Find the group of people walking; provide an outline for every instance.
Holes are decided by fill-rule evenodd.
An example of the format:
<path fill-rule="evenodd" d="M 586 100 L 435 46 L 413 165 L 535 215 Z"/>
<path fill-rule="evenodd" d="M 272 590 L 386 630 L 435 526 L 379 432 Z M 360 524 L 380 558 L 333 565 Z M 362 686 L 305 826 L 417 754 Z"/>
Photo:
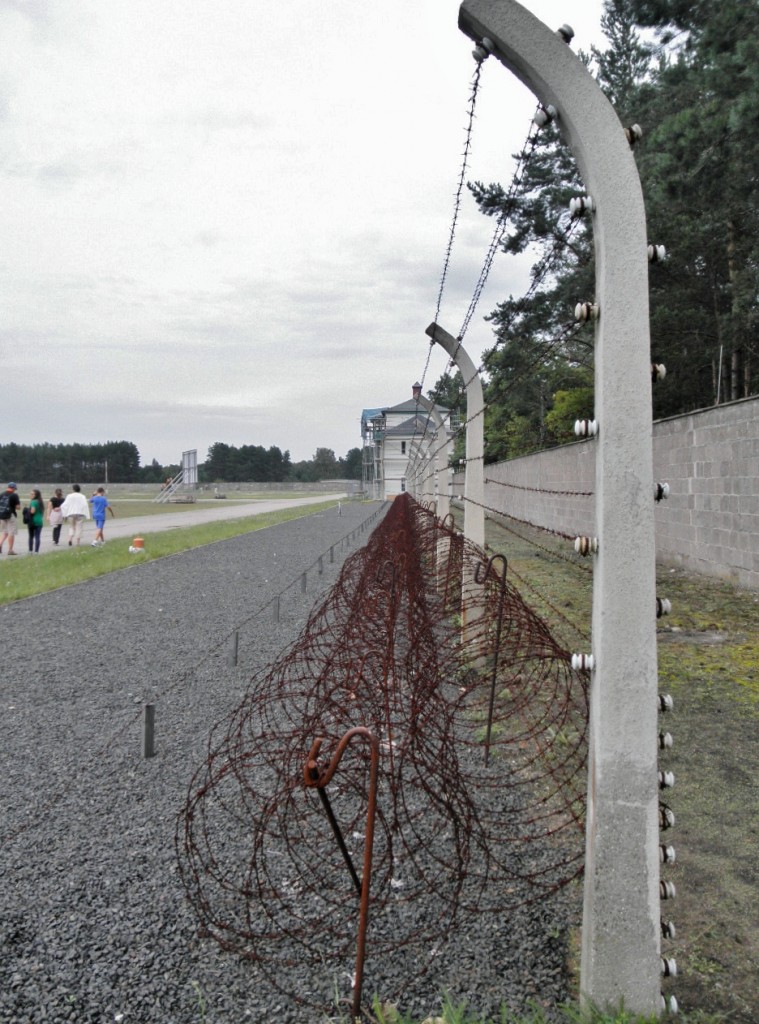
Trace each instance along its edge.
<path fill-rule="evenodd" d="M 39 553 L 45 514 L 52 529 L 53 545 L 59 545 L 64 520 L 68 521 L 69 532 L 68 546 L 80 546 L 84 521 L 90 518 L 90 503 L 96 528 L 95 538 L 91 546 L 103 545 L 106 513 L 115 514 L 102 487 L 98 487 L 89 500 L 83 495 L 79 484 L 74 484 L 71 493 L 64 498 L 62 490 L 58 488 L 45 506 L 40 490 L 36 488 L 31 489 L 29 504 L 22 509 L 22 520 L 28 530 L 28 549 L 30 553 Z M 0 494 L 0 555 L 6 542 L 8 555 L 17 555 L 14 546 L 18 530 L 18 517 L 21 503 L 16 482 L 9 482 L 5 491 Z"/>

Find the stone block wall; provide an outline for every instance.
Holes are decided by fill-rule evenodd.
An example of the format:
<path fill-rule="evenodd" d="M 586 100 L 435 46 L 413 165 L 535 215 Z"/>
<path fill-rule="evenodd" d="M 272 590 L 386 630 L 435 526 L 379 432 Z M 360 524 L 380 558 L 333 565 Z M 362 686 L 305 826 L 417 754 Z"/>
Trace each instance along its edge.
<path fill-rule="evenodd" d="M 663 563 L 680 566 L 699 573 L 724 579 L 750 589 L 759 589 L 759 398 L 752 398 L 658 421 L 653 426 L 654 481 L 670 483 L 670 497 L 658 503 L 655 510 L 657 558 Z M 556 532 L 574 535 L 594 535 L 595 441 L 589 440 L 485 467 L 485 505 L 491 509 Z"/>

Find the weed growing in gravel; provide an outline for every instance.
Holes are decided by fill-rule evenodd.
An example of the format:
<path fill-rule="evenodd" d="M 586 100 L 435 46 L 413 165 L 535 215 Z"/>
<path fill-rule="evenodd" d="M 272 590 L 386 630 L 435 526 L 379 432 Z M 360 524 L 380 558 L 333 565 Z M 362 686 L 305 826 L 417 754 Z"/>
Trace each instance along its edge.
<path fill-rule="evenodd" d="M 206 1018 L 207 1005 L 205 995 L 199 982 L 192 980 L 191 985 L 196 994 L 200 1024 L 205 1024 Z"/>

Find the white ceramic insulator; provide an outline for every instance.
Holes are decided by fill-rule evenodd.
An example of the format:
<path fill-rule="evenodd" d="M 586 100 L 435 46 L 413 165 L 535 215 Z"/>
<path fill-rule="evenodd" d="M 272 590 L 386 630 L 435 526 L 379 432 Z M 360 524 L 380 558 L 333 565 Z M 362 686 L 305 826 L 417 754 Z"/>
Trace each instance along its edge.
<path fill-rule="evenodd" d="M 674 958 L 662 958 L 661 966 L 662 972 L 662 976 L 667 977 L 677 977 L 677 965 Z"/>
<path fill-rule="evenodd" d="M 654 382 L 663 381 L 666 377 L 666 366 L 663 364 L 652 364 L 652 379 Z"/>
<path fill-rule="evenodd" d="M 676 928 L 674 922 L 661 920 L 661 927 L 662 937 L 667 939 L 674 940 L 676 937 Z"/>
<path fill-rule="evenodd" d="M 577 437 L 593 437 L 597 435 L 598 431 L 598 425 L 596 420 L 576 420 L 574 426 L 574 432 Z"/>
<path fill-rule="evenodd" d="M 675 785 L 675 776 L 673 772 L 669 771 L 659 771 L 658 776 L 660 788 L 673 788 Z"/>
<path fill-rule="evenodd" d="M 488 53 L 486 49 L 480 44 L 475 46 L 472 52 L 473 57 L 477 63 L 481 63 L 488 57 Z"/>
<path fill-rule="evenodd" d="M 625 133 L 629 144 L 632 146 L 643 137 L 643 131 L 639 124 L 634 124 L 625 129 Z"/>
<path fill-rule="evenodd" d="M 547 105 L 547 106 L 539 108 L 536 112 L 533 120 L 537 127 L 541 128 L 544 127 L 556 117 L 557 111 L 555 107 L 551 105 Z"/>
<path fill-rule="evenodd" d="M 584 303 L 577 303 L 575 309 L 575 319 L 580 322 L 587 322 L 593 320 L 597 320 L 599 315 L 599 305 L 592 303 L 586 302 Z"/>
<path fill-rule="evenodd" d="M 660 898 L 664 900 L 676 899 L 676 888 L 674 882 L 661 880 L 660 883 Z"/>
<path fill-rule="evenodd" d="M 573 27 L 566 23 L 563 23 L 557 31 L 563 40 L 568 44 L 571 42 L 575 35 Z"/>
<path fill-rule="evenodd" d="M 662 845 L 659 847 L 660 863 L 665 864 L 671 864 L 676 862 L 676 852 L 674 847 L 670 845 Z"/>
<path fill-rule="evenodd" d="M 582 537 L 575 537 L 574 546 L 576 552 L 584 557 L 588 556 L 592 553 L 597 553 L 598 549 L 598 538 Z"/>
<path fill-rule="evenodd" d="M 576 653 L 571 656 L 571 665 L 574 671 L 592 671 L 594 667 L 594 656 L 591 654 L 584 654 Z"/>
<path fill-rule="evenodd" d="M 649 262 L 663 262 L 666 257 L 666 248 L 662 245 L 652 245 L 654 244 L 648 246 L 648 250 L 647 250 Z"/>
<path fill-rule="evenodd" d="M 670 995 L 666 996 L 662 993 L 662 1010 L 665 1012 L 669 1012 L 670 1015 L 677 1015 L 679 1011 L 679 1005 L 675 995 Z"/>
<path fill-rule="evenodd" d="M 660 807 L 660 827 L 665 830 L 675 827 L 676 819 L 674 812 L 668 807 Z"/>
<path fill-rule="evenodd" d="M 668 732 L 663 732 L 659 734 L 659 745 L 660 749 L 672 749 L 674 744 L 673 736 Z"/>
<path fill-rule="evenodd" d="M 656 483 L 654 486 L 654 497 L 657 502 L 668 498 L 670 494 L 670 485 L 667 483 Z"/>
<path fill-rule="evenodd" d="M 569 209 L 571 215 L 575 217 L 580 216 L 586 212 L 595 212 L 595 203 L 591 196 L 576 196 L 570 200 Z"/>
<path fill-rule="evenodd" d="M 656 610 L 657 618 L 671 614 L 671 602 L 667 599 L 662 599 L 656 598 Z"/>
<path fill-rule="evenodd" d="M 659 710 L 662 712 L 669 712 L 673 710 L 674 706 L 674 702 L 673 697 L 669 694 L 661 694 L 659 697 Z"/>

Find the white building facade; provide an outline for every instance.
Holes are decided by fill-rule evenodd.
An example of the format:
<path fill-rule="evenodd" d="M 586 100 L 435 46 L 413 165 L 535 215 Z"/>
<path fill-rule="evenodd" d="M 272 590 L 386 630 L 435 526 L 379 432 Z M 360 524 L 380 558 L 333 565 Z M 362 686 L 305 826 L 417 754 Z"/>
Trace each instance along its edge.
<path fill-rule="evenodd" d="M 373 498 L 392 499 L 407 490 L 410 467 L 418 461 L 420 450 L 434 450 L 438 445 L 447 443 L 451 435 L 450 411 L 442 406 L 435 406 L 435 410 L 443 422 L 446 435 L 443 439 L 438 438 L 439 427 L 421 399 L 421 384 L 415 383 L 412 388 L 412 398 L 395 406 L 363 410 L 362 417 L 363 458 L 363 488 Z M 442 480 L 439 485 L 446 486 Z"/>

